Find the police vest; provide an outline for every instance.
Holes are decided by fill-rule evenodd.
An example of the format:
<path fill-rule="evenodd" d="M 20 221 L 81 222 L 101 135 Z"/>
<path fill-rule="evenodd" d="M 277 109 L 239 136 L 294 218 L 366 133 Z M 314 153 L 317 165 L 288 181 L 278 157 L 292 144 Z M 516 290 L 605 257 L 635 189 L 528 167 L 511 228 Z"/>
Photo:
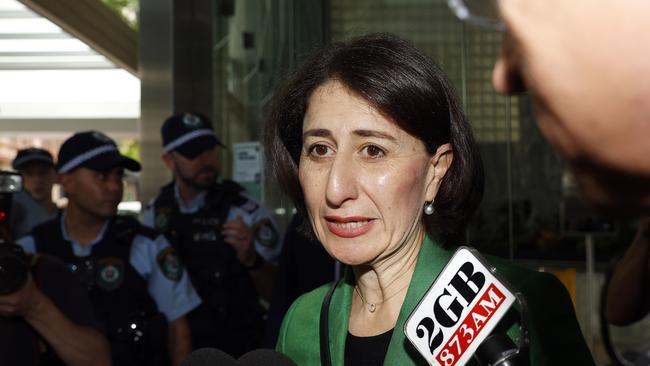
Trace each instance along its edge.
<path fill-rule="evenodd" d="M 54 351 L 44 338 L 43 338 L 21 317 L 0 317 L 0 365 L 48 366 L 64 366 L 63 362 Z M 60 292 L 59 288 L 45 287 L 42 286 L 45 278 L 61 280 L 58 276 L 52 276 L 52 259 L 48 259 L 41 256 L 36 256 L 28 258 L 31 273 L 33 280 L 36 285 L 46 296 L 53 291 Z M 58 305 L 55 299 L 52 299 L 54 303 Z M 60 309 L 63 311 L 71 309 Z M 50 282 L 50 285 L 57 282 Z M 40 346 L 45 346 L 43 350 Z"/>
<path fill-rule="evenodd" d="M 204 205 L 196 213 L 184 214 L 180 212 L 175 196 L 173 183 L 166 185 L 153 203 L 154 216 L 156 229 L 164 233 L 186 267 L 195 288 L 203 301 L 202 305 L 188 315 L 195 347 L 200 346 L 208 346 L 217 347 L 235 356 L 258 346 L 263 330 L 263 310 L 260 305 L 258 295 L 247 269 L 239 261 L 233 248 L 224 241 L 221 232 L 231 207 L 245 204 L 249 200 L 240 193 L 244 190 L 237 183 L 227 180 L 208 189 Z"/>
<path fill-rule="evenodd" d="M 32 233 L 38 252 L 52 255 L 61 259 L 87 288 L 97 318 L 103 325 L 111 347 L 111 354 L 114 366 L 163 365 L 167 363 L 167 320 L 158 310 L 156 304 L 149 294 L 147 283 L 130 263 L 130 253 L 133 240 L 137 234 L 155 239 L 156 232 L 140 225 L 136 220 L 119 216 L 110 220 L 103 239 L 92 247 L 91 255 L 84 257 L 78 257 L 74 255 L 71 242 L 64 238 L 61 231 L 61 217 L 39 225 L 33 229 Z"/>

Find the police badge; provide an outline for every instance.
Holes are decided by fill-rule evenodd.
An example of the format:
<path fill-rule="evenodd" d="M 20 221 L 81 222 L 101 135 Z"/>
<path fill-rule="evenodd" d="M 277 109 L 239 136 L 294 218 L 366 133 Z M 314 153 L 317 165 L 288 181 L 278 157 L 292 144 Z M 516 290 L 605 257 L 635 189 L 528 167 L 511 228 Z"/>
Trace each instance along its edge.
<path fill-rule="evenodd" d="M 155 229 L 161 232 L 165 232 L 168 228 L 170 220 L 171 214 L 171 209 L 165 207 L 155 210 L 155 214 L 154 223 Z"/>
<path fill-rule="evenodd" d="M 190 113 L 186 113 L 183 117 L 183 124 L 189 128 L 196 129 L 194 128 L 202 127 L 202 122 L 200 117 L 196 115 Z"/>
<path fill-rule="evenodd" d="M 263 219 L 254 224 L 253 229 L 255 233 L 255 239 L 265 246 L 268 247 L 274 246 L 278 240 L 278 233 L 269 219 Z"/>
<path fill-rule="evenodd" d="M 125 265 L 123 261 L 119 258 L 104 258 L 96 261 L 97 270 L 96 273 L 96 278 L 95 282 L 98 287 L 105 291 L 112 291 L 118 288 L 122 283 L 124 279 Z"/>
<path fill-rule="evenodd" d="M 157 256 L 157 262 L 161 270 L 165 277 L 173 281 L 177 282 L 181 279 L 183 271 L 183 267 L 175 251 L 172 247 L 168 247 L 159 252 Z"/>

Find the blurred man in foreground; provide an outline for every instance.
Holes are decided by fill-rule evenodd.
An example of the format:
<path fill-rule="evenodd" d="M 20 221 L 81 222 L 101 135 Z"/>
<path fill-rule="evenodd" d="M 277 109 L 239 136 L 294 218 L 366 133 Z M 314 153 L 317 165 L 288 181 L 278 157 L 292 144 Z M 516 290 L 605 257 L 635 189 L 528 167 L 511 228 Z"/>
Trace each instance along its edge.
<path fill-rule="evenodd" d="M 643 0 L 603 0 L 595 2 L 590 0 L 499 0 L 498 4 L 506 32 L 501 55 L 494 68 L 493 83 L 498 93 L 511 94 L 528 91 L 532 98 L 539 127 L 546 138 L 568 163 L 585 199 L 599 212 L 610 216 L 631 217 L 650 212 L 650 39 L 650 26 L 647 19 L 650 14 L 650 2 Z"/>

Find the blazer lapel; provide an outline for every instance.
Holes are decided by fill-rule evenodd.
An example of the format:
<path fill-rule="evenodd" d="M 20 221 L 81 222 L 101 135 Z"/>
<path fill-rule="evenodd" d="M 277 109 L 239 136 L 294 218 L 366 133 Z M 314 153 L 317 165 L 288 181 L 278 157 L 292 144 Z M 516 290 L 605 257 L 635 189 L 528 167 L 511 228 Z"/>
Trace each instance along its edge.
<path fill-rule="evenodd" d="M 354 286 L 354 276 L 351 269 L 347 268 L 344 275 L 344 279 L 334 293 L 332 298 L 329 315 L 329 341 L 332 363 L 334 365 L 344 366 L 344 360 L 345 344 L 348 332 L 348 327 L 351 305 L 352 293 Z M 332 309 L 340 309 L 338 311 Z"/>
<path fill-rule="evenodd" d="M 422 357 L 406 338 L 404 332 L 404 326 L 406 321 L 421 299 L 437 277 L 451 257 L 452 253 L 443 249 L 428 236 L 426 236 L 421 248 L 416 265 L 416 267 L 396 324 L 391 339 L 386 357 L 384 361 L 384 365 L 408 365 L 427 364 Z M 408 359 L 404 356 L 408 354 Z"/>

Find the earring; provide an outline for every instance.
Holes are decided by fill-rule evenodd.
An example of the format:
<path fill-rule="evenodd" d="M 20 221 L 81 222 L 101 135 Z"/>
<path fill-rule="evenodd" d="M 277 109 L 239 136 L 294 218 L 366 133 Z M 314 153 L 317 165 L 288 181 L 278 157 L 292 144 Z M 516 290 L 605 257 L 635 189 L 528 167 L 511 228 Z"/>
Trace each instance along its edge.
<path fill-rule="evenodd" d="M 433 200 L 429 202 L 430 203 L 425 202 L 424 209 L 424 213 L 427 215 L 431 215 L 434 213 L 434 209 L 433 205 L 434 201 Z"/>

